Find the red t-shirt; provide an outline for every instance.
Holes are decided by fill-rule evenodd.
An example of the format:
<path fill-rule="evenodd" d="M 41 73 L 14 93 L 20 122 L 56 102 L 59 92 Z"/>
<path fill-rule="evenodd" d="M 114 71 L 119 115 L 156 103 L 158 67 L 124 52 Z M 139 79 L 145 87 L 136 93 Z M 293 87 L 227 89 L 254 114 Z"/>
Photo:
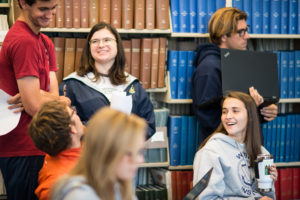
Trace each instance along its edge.
<path fill-rule="evenodd" d="M 54 45 L 50 39 L 45 35 L 40 32 L 37 36 L 24 21 L 16 21 L 7 34 L 4 40 L 0 53 L 0 88 L 10 95 L 14 95 L 18 93 L 17 79 L 28 76 L 34 76 L 39 78 L 40 82 L 40 87 L 42 90 L 49 91 L 50 82 L 49 75 L 49 71 L 57 71 Z M 30 156 L 37 155 L 45 155 L 35 147 L 27 131 L 29 124 L 31 120 L 31 116 L 24 112 L 22 112 L 19 123 L 16 128 L 9 133 L 0 137 L 0 157 Z"/>
<path fill-rule="evenodd" d="M 76 164 L 81 152 L 81 148 L 71 148 L 73 149 L 68 149 L 60 153 L 56 156 L 53 157 L 47 154 L 46 154 L 43 166 L 39 173 L 39 175 L 38 179 L 39 185 L 35 191 L 35 193 L 37 196 L 39 200 L 48 200 L 53 183 L 60 177 L 69 172 L 75 165 Z"/>

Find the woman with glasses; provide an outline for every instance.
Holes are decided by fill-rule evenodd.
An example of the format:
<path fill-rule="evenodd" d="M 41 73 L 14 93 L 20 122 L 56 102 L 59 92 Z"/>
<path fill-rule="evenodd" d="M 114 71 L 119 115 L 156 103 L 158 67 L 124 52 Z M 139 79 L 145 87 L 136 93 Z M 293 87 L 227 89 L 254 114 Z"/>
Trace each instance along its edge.
<path fill-rule="evenodd" d="M 131 99 L 126 109 L 146 120 L 148 124 L 147 134 L 147 138 L 149 138 L 155 133 L 155 119 L 153 106 L 146 92 L 143 88 L 138 79 L 129 74 L 124 71 L 125 65 L 125 56 L 124 51 L 119 33 L 109 24 L 102 22 L 93 27 L 88 35 L 81 59 L 79 69 L 75 72 L 66 77 L 60 87 L 60 93 L 63 93 L 70 98 L 72 106 L 76 106 L 78 114 L 83 122 L 87 122 L 90 118 L 98 109 L 111 104 L 113 92 L 119 92 L 124 94 Z"/>
<path fill-rule="evenodd" d="M 77 164 L 70 173 L 60 180 L 52 190 L 50 199 L 57 200 L 97 200 L 102 199 L 109 200 L 118 199 L 129 200 L 136 199 L 134 194 L 133 181 L 138 165 L 144 162 L 143 150 L 145 143 L 145 136 L 147 124 L 143 119 L 133 114 L 128 115 L 122 112 L 106 107 L 97 112 L 89 121 L 86 130 L 84 139 L 82 144 L 83 148 L 81 156 Z"/>

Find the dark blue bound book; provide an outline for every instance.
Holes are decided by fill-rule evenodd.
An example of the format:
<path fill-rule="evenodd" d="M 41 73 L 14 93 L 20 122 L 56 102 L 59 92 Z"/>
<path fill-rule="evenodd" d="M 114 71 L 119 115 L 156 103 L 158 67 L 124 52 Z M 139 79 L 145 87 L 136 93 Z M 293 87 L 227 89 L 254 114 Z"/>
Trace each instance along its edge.
<path fill-rule="evenodd" d="M 171 17 L 172 25 L 173 32 L 179 32 L 179 0 L 170 0 Z"/>
<path fill-rule="evenodd" d="M 195 135 L 199 133 L 197 132 L 196 131 L 196 121 L 194 116 L 188 116 L 188 137 L 187 142 L 188 140 L 187 155 L 187 163 L 188 165 L 192 165 L 193 163 L 194 156 L 197 149 L 196 144 L 196 137 Z"/>
<path fill-rule="evenodd" d="M 281 54 L 281 69 L 280 73 L 281 75 L 280 80 L 281 84 L 280 89 L 280 97 L 283 98 L 287 98 L 288 96 L 288 68 L 289 56 L 289 52 L 287 51 L 282 51 Z"/>
<path fill-rule="evenodd" d="M 208 21 L 207 4 L 208 0 L 198 0 L 197 3 L 197 32 L 200 33 L 207 33 L 208 31 Z"/>
<path fill-rule="evenodd" d="M 209 21 L 211 17 L 214 13 L 216 10 L 216 0 L 210 0 L 208 1 L 207 2 L 207 6 L 208 20 Z M 207 23 L 208 25 L 208 22 Z"/>
<path fill-rule="evenodd" d="M 188 51 L 187 66 L 187 75 L 186 92 L 186 99 L 190 99 L 192 98 L 191 95 L 191 89 L 192 77 L 195 67 L 194 69 L 193 62 L 195 54 L 195 52 L 193 51 Z"/>
<path fill-rule="evenodd" d="M 289 61 L 288 78 L 288 98 L 295 98 L 295 53 L 294 51 L 290 51 L 289 54 Z"/>
<path fill-rule="evenodd" d="M 295 53 L 295 98 L 300 98 L 300 50 L 296 50 Z"/>
<path fill-rule="evenodd" d="M 185 1 L 179 0 L 179 32 L 185 32 L 183 33 L 189 32 L 189 28 L 190 24 L 189 22 L 190 18 L 189 13 L 189 1 Z"/>
<path fill-rule="evenodd" d="M 262 23 L 263 9 L 262 11 L 263 5 L 263 1 L 259 0 L 253 0 L 252 3 L 252 32 L 255 34 L 261 34 L 262 32 Z"/>
<path fill-rule="evenodd" d="M 286 151 L 285 153 L 286 140 L 286 116 L 282 116 L 281 120 L 281 124 L 280 139 L 280 157 L 279 162 L 284 162 L 285 160 Z"/>
<path fill-rule="evenodd" d="M 197 16 L 198 18 L 197 13 L 197 1 L 195 0 L 189 0 L 189 20 L 190 24 L 189 28 L 189 32 L 193 33 L 197 32 Z"/>
<path fill-rule="evenodd" d="M 180 152 L 180 165 L 187 165 L 187 145 L 188 147 L 187 141 L 188 133 L 188 116 L 182 116 L 181 119 L 181 135 Z"/>
<path fill-rule="evenodd" d="M 168 132 L 169 142 L 170 160 L 170 165 L 172 166 L 176 166 L 180 164 L 180 140 L 181 122 L 181 116 L 169 116 L 169 121 Z"/>
<path fill-rule="evenodd" d="M 226 6 L 226 0 L 216 0 L 216 10 L 219 10 L 217 9 L 222 8 Z"/>
<path fill-rule="evenodd" d="M 248 28 L 249 33 L 252 33 L 252 1 L 250 0 L 243 0 L 243 3 L 244 11 L 247 15 L 248 17 L 246 21 L 247 23 L 248 26 L 249 24 L 249 30 Z"/>
<path fill-rule="evenodd" d="M 238 8 L 239 9 L 243 11 L 244 9 L 243 4 L 243 0 L 232 0 L 232 7 Z"/>
<path fill-rule="evenodd" d="M 273 34 L 279 34 L 281 33 L 281 29 L 280 24 L 282 23 L 281 20 L 281 4 L 280 0 L 271 0 L 270 3 L 270 33 Z"/>
<path fill-rule="evenodd" d="M 296 125 L 295 119 L 296 121 L 296 115 L 292 114 L 290 115 L 291 117 L 291 136 L 290 147 L 291 145 L 290 154 L 290 162 L 292 162 L 296 161 L 295 158 L 296 157 L 295 154 L 295 146 L 296 140 L 300 139 L 298 138 L 296 138 L 295 135 L 295 130 L 296 126 L 295 123 Z"/>
<path fill-rule="evenodd" d="M 269 34 L 270 32 L 270 0 L 263 0 L 263 24 L 262 29 L 263 34 Z"/>
<path fill-rule="evenodd" d="M 300 139 L 299 141 L 300 135 L 300 114 L 296 114 L 295 121 L 295 138 L 298 138 L 295 141 L 295 159 L 296 161 L 300 161 Z"/>
<path fill-rule="evenodd" d="M 291 34 L 296 34 L 297 32 L 297 16 L 298 18 L 297 7 L 298 5 L 297 0 L 289 0 L 289 21 L 288 25 L 289 23 L 289 28 L 288 33 Z"/>
<path fill-rule="evenodd" d="M 168 66 L 170 79 L 170 83 L 171 97 L 172 99 L 176 99 L 177 97 L 177 80 L 178 62 L 178 51 L 174 51 L 172 50 L 168 52 Z"/>
<path fill-rule="evenodd" d="M 291 125 L 292 121 L 291 119 L 291 115 L 288 114 L 286 117 L 286 129 L 285 146 L 285 156 L 284 161 L 286 162 L 290 162 L 290 158 L 291 146 Z"/>
<path fill-rule="evenodd" d="M 289 12 L 289 0 L 281 0 L 281 2 L 278 0 L 275 0 L 280 2 L 281 3 L 278 3 L 281 8 L 281 13 L 280 17 L 281 23 L 281 28 L 279 33 L 283 34 L 287 34 L 288 32 L 288 24 L 289 16 L 288 18 Z M 272 8 L 271 10 L 271 14 L 273 12 Z M 272 0 L 274 1 L 276 1 L 274 0 Z"/>
<path fill-rule="evenodd" d="M 186 78 L 187 70 L 187 51 L 179 51 L 178 54 L 178 64 L 177 85 L 177 99 L 185 99 L 186 97 L 186 84 L 187 76 Z"/>
<path fill-rule="evenodd" d="M 282 116 L 278 116 L 277 118 L 276 116 L 276 123 L 277 127 L 276 136 L 276 152 L 275 156 L 276 155 L 274 159 L 276 159 L 273 161 L 278 162 L 280 161 L 280 157 L 281 141 L 281 126 Z"/>

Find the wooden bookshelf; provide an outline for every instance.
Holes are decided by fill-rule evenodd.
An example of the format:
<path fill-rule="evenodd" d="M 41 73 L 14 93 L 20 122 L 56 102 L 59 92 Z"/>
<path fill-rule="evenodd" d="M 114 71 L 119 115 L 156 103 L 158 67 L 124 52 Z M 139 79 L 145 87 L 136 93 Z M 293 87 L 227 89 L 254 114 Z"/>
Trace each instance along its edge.
<path fill-rule="evenodd" d="M 0 7 L 3 8 L 9 8 L 10 7 L 9 3 L 0 3 Z"/>
<path fill-rule="evenodd" d="M 138 166 L 144 168 L 159 167 L 169 167 L 169 162 L 157 162 L 153 163 L 144 163 Z"/>
<path fill-rule="evenodd" d="M 290 98 L 288 99 L 280 99 L 279 103 L 300 103 L 300 98 Z"/>
<path fill-rule="evenodd" d="M 163 88 L 154 88 L 146 89 L 146 92 L 153 93 L 163 93 L 167 92 L 167 88 L 165 87 Z"/>
<path fill-rule="evenodd" d="M 169 166 L 169 170 L 193 170 L 193 166 L 191 165 L 180 165 L 176 166 Z"/>

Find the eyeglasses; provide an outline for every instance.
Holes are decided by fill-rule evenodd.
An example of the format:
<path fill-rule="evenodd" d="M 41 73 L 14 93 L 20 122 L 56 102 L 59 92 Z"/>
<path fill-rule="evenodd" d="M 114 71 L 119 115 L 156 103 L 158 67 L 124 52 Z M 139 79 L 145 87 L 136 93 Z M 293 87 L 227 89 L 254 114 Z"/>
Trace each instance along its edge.
<path fill-rule="evenodd" d="M 104 45 L 109 45 L 114 41 L 116 40 L 113 38 L 106 37 L 108 38 L 98 39 L 94 39 L 89 41 L 89 44 L 92 46 L 99 46 L 102 41 L 103 46 Z"/>
<path fill-rule="evenodd" d="M 70 116 L 70 120 L 71 120 L 75 112 L 77 112 L 77 110 L 75 106 L 70 106 L 70 108 L 72 111 L 71 115 Z"/>
<path fill-rule="evenodd" d="M 247 28 L 237 30 L 236 33 L 238 33 L 240 37 L 244 37 L 247 31 L 248 34 L 248 32 L 249 26 L 245 27 Z"/>

